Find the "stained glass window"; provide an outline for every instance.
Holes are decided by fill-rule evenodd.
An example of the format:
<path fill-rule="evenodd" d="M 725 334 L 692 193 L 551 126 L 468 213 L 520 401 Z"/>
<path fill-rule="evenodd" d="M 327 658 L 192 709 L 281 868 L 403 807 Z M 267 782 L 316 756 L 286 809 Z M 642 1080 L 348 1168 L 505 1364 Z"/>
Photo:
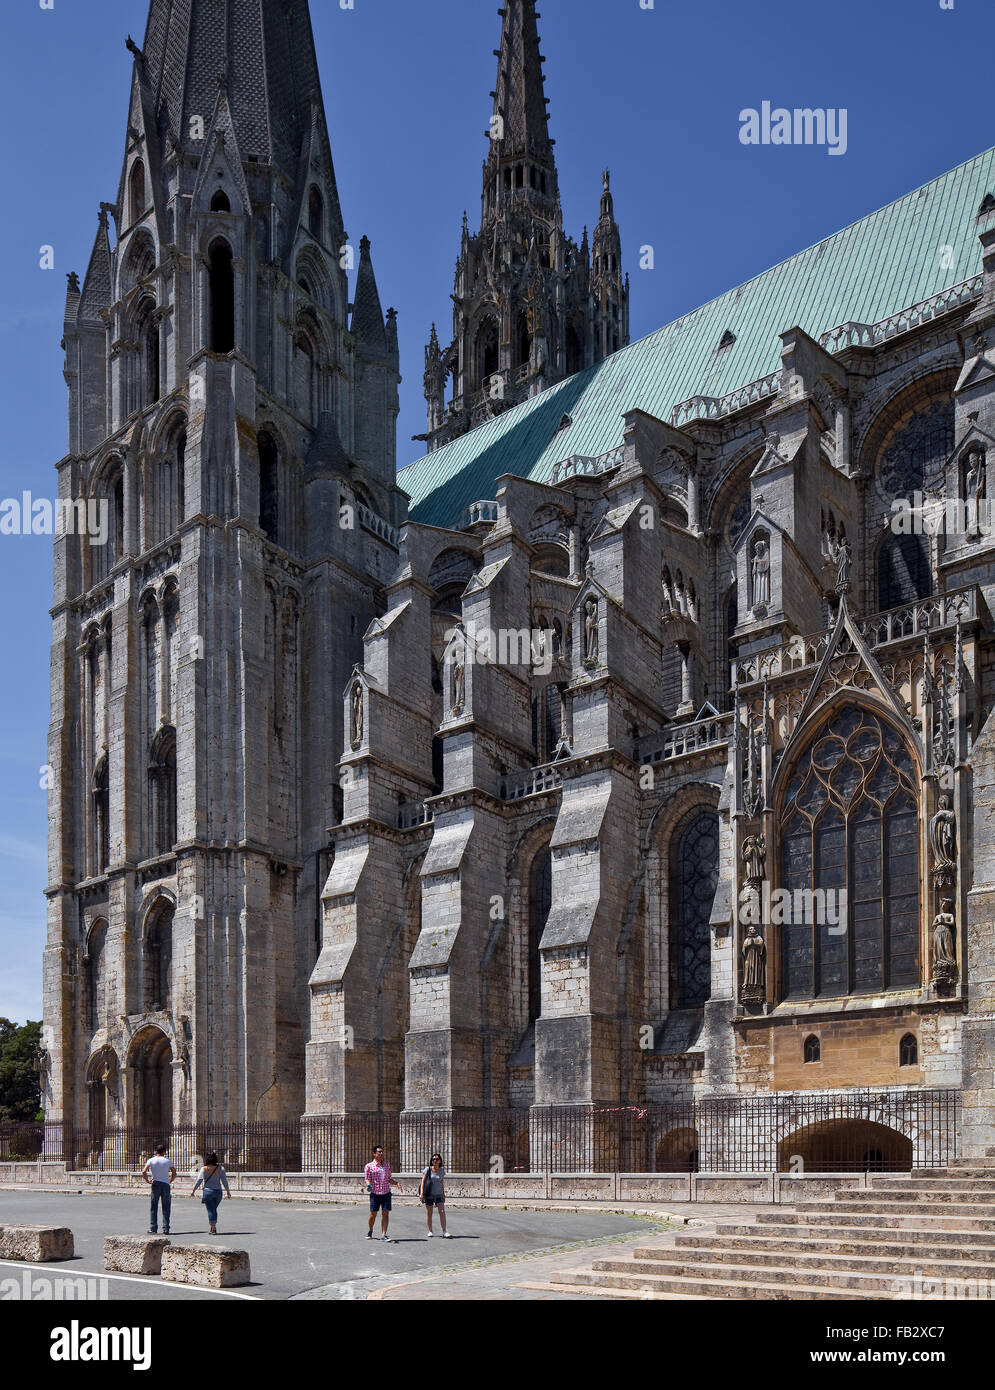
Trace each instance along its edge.
<path fill-rule="evenodd" d="M 718 815 L 712 810 L 701 810 L 694 813 L 674 835 L 671 859 L 670 963 L 671 1007 L 700 1007 L 709 999 L 711 991 L 710 919 L 718 878 Z"/>
<path fill-rule="evenodd" d="M 835 997 L 913 987 L 919 984 L 919 862 L 917 776 L 911 756 L 898 733 L 870 712 L 850 707 L 833 716 L 814 737 L 789 783 L 780 820 L 780 886 L 792 894 L 782 905 L 781 940 L 782 992 L 785 998 Z"/>

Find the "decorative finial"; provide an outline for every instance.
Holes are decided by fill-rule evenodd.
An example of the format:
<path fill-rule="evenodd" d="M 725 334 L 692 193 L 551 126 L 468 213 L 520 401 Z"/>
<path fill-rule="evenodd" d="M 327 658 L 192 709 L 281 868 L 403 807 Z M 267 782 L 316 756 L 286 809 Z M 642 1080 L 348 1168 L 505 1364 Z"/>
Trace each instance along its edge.
<path fill-rule="evenodd" d="M 142 58 L 142 51 L 134 42 L 130 34 L 126 38 L 126 48 L 137 58 Z"/>
<path fill-rule="evenodd" d="M 80 289 L 79 277 L 77 272 L 71 271 L 66 275 L 69 290 L 77 294 Z"/>
<path fill-rule="evenodd" d="M 602 172 L 603 185 L 604 191 L 608 192 L 610 188 L 610 171 L 606 169 Z"/>

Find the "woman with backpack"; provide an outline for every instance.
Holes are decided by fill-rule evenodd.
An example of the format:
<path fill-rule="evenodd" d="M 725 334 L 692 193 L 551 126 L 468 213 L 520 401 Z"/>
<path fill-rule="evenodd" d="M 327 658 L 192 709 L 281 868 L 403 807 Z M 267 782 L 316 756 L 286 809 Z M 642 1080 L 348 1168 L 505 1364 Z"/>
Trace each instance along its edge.
<path fill-rule="evenodd" d="M 433 1208 L 438 1208 L 443 1238 L 452 1238 L 448 1232 L 446 1226 L 444 1179 L 445 1171 L 441 1155 L 437 1153 L 432 1156 L 430 1164 L 423 1172 L 419 1190 L 419 1198 L 425 1204 L 429 1237 L 433 1237 Z"/>
<path fill-rule="evenodd" d="M 232 1195 L 225 1170 L 219 1161 L 216 1153 L 212 1151 L 205 1155 L 204 1165 L 201 1169 L 190 1195 L 194 1196 L 198 1188 L 203 1185 L 203 1202 L 206 1206 L 211 1234 L 217 1234 L 217 1219 L 218 1207 L 226 1193 L 230 1200 Z"/>

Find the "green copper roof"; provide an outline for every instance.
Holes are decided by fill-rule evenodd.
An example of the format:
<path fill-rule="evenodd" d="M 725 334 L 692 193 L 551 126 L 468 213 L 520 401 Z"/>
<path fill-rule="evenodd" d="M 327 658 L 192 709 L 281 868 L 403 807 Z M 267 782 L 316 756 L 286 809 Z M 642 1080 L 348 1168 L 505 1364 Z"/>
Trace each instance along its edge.
<path fill-rule="evenodd" d="M 675 405 L 697 395 L 721 397 L 780 368 L 780 333 L 797 325 L 814 338 L 846 321 L 873 324 L 980 272 L 977 212 L 982 199 L 995 187 L 994 148 L 612 355 L 602 363 L 565 380 L 401 470 L 397 482 L 411 496 L 411 519 L 428 525 L 459 526 L 463 507 L 479 499 L 495 497 L 496 479 L 507 472 L 546 482 L 556 463 L 573 455 L 598 456 L 621 444 L 624 412 L 637 408 L 666 421 Z M 717 350 L 727 330 L 736 336 L 733 345 Z M 573 423 L 560 431 L 565 413 Z"/>

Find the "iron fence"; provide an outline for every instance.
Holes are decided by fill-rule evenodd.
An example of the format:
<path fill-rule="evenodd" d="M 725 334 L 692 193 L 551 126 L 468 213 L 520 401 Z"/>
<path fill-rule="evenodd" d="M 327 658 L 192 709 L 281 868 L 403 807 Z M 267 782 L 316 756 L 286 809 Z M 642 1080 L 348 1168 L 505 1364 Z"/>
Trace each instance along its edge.
<path fill-rule="evenodd" d="M 178 1170 L 191 1170 L 212 1149 L 229 1171 L 359 1173 L 380 1143 L 396 1171 L 419 1170 L 437 1149 L 451 1172 L 506 1174 L 533 1172 L 685 1173 L 895 1171 L 944 1166 L 959 1153 L 961 1098 L 959 1090 L 893 1090 L 716 1097 L 663 1105 L 588 1106 L 474 1109 L 332 1115 L 279 1123 L 211 1123 L 175 1127 L 168 1133 L 133 1128 L 93 1130 L 54 1122 L 0 1126 L 0 1162 L 46 1160 L 64 1162 L 69 1169 L 107 1171 L 139 1167 L 163 1140 Z"/>

